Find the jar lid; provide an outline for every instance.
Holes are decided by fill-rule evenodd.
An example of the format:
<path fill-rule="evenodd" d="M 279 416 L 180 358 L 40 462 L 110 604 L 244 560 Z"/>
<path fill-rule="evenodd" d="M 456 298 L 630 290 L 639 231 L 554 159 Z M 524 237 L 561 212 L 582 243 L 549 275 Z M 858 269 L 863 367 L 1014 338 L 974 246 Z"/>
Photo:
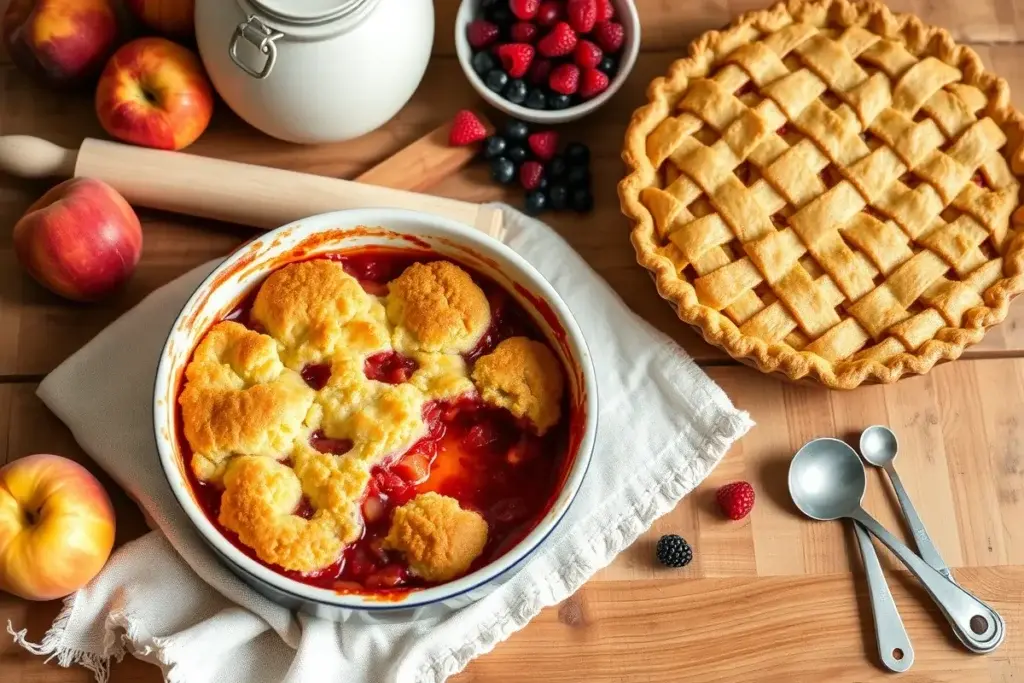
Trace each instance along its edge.
<path fill-rule="evenodd" d="M 349 13 L 364 4 L 367 0 L 250 0 L 253 7 L 265 13 L 270 17 L 285 22 L 297 24 L 318 24 L 336 19 Z"/>

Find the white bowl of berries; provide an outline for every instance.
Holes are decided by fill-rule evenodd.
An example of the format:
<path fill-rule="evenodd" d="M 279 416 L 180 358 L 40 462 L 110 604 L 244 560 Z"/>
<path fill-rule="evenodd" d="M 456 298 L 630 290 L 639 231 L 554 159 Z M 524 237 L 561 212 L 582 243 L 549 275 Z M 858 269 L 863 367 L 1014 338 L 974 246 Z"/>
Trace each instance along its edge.
<path fill-rule="evenodd" d="M 635 63 L 640 43 L 640 23 L 633 0 L 463 0 L 456 17 L 455 42 L 460 63 L 471 84 L 489 104 L 513 117 L 535 123 L 556 124 L 577 120 L 601 107 L 622 85 Z"/>

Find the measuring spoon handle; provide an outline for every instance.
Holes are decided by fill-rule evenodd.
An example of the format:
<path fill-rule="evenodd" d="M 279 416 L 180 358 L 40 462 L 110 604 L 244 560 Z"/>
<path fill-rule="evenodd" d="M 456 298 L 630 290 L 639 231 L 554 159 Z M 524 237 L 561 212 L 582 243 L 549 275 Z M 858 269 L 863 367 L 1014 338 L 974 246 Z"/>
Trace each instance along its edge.
<path fill-rule="evenodd" d="M 853 519 L 860 523 L 890 549 L 922 583 L 932 598 L 958 630 L 968 646 L 985 647 L 997 636 L 997 617 L 995 611 L 966 591 L 940 574 L 915 554 L 905 545 L 890 533 L 863 509 L 858 509 L 850 515 Z M 971 627 L 972 619 L 979 624 L 984 621 L 984 628 L 976 630 Z"/>
<path fill-rule="evenodd" d="M 894 672 L 904 672 L 910 668 L 914 660 L 914 651 L 888 586 L 877 554 L 868 534 L 858 522 L 853 522 L 865 569 L 872 611 L 881 661 L 885 667 Z"/>
<path fill-rule="evenodd" d="M 937 548 L 927 533 L 923 522 L 917 512 L 892 462 L 886 464 L 884 469 L 888 474 L 904 516 L 908 523 L 919 555 L 927 564 L 950 580 L 953 580 L 951 573 L 941 556 Z"/>

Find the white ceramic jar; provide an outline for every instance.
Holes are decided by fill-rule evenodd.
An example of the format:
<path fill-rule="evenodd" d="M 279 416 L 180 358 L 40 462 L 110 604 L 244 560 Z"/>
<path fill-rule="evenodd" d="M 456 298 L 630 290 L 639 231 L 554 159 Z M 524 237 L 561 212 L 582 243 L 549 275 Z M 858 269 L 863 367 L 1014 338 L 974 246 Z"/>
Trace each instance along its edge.
<path fill-rule="evenodd" d="M 404 106 L 420 83 L 430 57 L 434 30 L 433 0 L 195 0 L 196 36 L 200 54 L 216 90 L 232 109 L 249 124 L 274 137 L 297 143 L 319 143 L 345 140 L 364 134 L 384 124 Z"/>

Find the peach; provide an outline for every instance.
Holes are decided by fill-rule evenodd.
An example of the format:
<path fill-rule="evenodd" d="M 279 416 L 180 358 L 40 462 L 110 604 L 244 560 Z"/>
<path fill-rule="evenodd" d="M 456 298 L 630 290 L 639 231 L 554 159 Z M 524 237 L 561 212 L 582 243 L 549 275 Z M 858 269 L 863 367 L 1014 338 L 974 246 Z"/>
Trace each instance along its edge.
<path fill-rule="evenodd" d="M 213 91 L 198 56 L 186 48 L 163 38 L 149 37 L 135 40 L 121 47 L 111 58 L 101 75 L 96 94 L 95 105 L 98 117 L 105 130 L 115 138 L 138 145 L 170 150 L 178 150 L 188 146 L 204 132 L 210 121 L 213 109 Z"/>
<path fill-rule="evenodd" d="M 61 85 L 82 82 L 96 76 L 114 47 L 118 31 L 116 13 L 110 0 L 11 0 L 0 24 L 0 38 L 15 63 L 24 69 L 52 83 Z"/>
<path fill-rule="evenodd" d="M 185 37 L 194 34 L 194 0 L 125 0 L 125 4 L 132 14 L 149 27 L 163 34 L 178 37 Z"/>
<path fill-rule="evenodd" d="M 86 585 L 102 568 L 108 559 L 114 543 L 115 519 L 111 501 L 99 481 L 79 464 L 57 455 L 37 454 L 13 461 L 0 470 L 0 589 L 29 600 L 50 600 L 63 597 Z"/>
<path fill-rule="evenodd" d="M 114 290 L 131 276 L 141 256 L 142 232 L 139 220 L 127 201 L 107 184 L 94 179 L 76 178 L 64 182 L 51 189 L 32 205 L 14 227 L 13 239 L 15 252 L 23 267 L 41 284 L 57 294 L 76 301 L 90 301 L 98 299 Z"/>

